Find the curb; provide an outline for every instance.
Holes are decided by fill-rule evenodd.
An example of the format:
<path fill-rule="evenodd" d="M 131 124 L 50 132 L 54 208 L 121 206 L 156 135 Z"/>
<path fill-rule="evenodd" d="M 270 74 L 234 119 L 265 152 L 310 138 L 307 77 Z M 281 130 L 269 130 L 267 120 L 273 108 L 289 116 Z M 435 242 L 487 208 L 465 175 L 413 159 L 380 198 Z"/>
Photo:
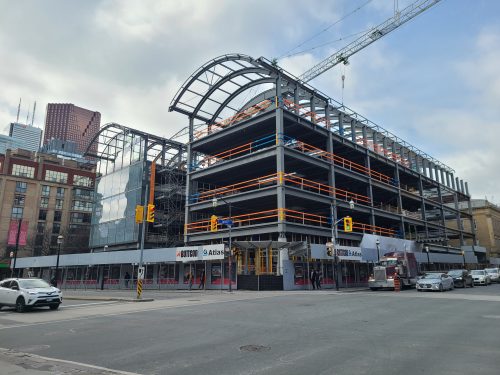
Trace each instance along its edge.
<path fill-rule="evenodd" d="M 63 301 L 66 300 L 75 300 L 96 301 L 109 301 L 130 302 L 151 302 L 155 300 L 153 298 L 149 298 L 137 299 L 133 298 L 111 297 L 104 297 L 94 296 L 96 297 L 88 296 L 63 296 Z"/>

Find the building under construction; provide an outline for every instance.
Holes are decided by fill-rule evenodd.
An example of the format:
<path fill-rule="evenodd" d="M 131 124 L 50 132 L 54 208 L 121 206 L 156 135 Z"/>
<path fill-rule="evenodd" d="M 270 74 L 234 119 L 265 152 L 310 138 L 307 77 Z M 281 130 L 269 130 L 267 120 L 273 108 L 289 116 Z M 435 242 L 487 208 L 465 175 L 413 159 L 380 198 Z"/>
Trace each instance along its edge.
<path fill-rule="evenodd" d="M 185 114 L 189 123 L 189 141 L 187 145 L 186 205 L 185 210 L 185 243 L 189 245 L 230 242 L 232 255 L 225 267 L 225 275 L 238 275 L 238 286 L 255 283 L 255 275 L 269 275 L 267 282 L 290 290 L 307 283 L 311 267 L 320 269 L 326 284 L 334 281 L 334 258 L 327 254 L 326 242 L 333 242 L 342 265 L 340 284 L 366 283 L 371 263 L 388 251 L 401 250 L 413 251 L 421 263 L 457 264 L 477 262 L 474 252 L 475 237 L 470 209 L 462 212 L 458 206 L 471 205 L 467 184 L 456 177 L 453 169 L 329 97 L 265 59 L 234 54 L 219 57 L 206 63 L 188 78 L 171 102 L 170 110 Z M 347 233 L 343 219 L 352 217 L 352 231 Z M 421 254 L 425 248 L 431 257 Z"/>
<path fill-rule="evenodd" d="M 97 158 L 96 205 L 92 219 L 90 243 L 90 248 L 97 251 L 139 248 L 144 241 L 144 248 L 163 248 L 180 246 L 183 242 L 185 168 L 185 144 L 112 123 L 102 127 L 87 148 L 86 157 Z M 144 240 L 141 226 L 135 222 L 136 205 L 147 205 L 148 203 L 156 205 L 155 221 L 147 224 L 144 231 Z M 98 150 L 96 154 L 93 150 Z"/>

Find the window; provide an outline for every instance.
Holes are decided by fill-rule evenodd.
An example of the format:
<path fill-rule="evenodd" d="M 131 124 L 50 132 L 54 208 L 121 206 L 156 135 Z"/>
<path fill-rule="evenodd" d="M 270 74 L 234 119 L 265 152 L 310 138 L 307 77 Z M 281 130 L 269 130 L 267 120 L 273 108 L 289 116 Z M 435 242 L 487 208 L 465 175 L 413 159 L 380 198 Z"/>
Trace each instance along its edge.
<path fill-rule="evenodd" d="M 89 211 L 89 212 L 92 211 L 92 202 L 83 201 L 75 200 L 74 202 L 73 200 L 73 205 L 72 209 L 74 210 Z"/>
<path fill-rule="evenodd" d="M 59 198 L 64 198 L 65 189 L 61 187 L 57 187 L 57 192 L 56 197 Z"/>
<path fill-rule="evenodd" d="M 40 208 L 48 208 L 49 200 L 50 199 L 46 197 L 42 197 L 40 201 Z"/>
<path fill-rule="evenodd" d="M 47 197 L 50 195 L 50 186 L 46 185 L 42 185 L 41 195 Z"/>
<path fill-rule="evenodd" d="M 14 198 L 14 206 L 24 206 L 25 202 L 25 196 L 23 195 L 18 195 L 16 194 Z"/>
<path fill-rule="evenodd" d="M 13 164 L 12 171 L 12 175 L 17 176 L 30 178 L 34 178 L 35 168 L 33 167 L 22 165 L 17 164 Z"/>
<path fill-rule="evenodd" d="M 24 182 L 17 181 L 16 184 L 16 193 L 26 193 L 27 189 L 27 184 L 28 183 Z"/>
<path fill-rule="evenodd" d="M 91 214 L 83 213 L 71 213 L 70 222 L 73 223 L 90 223 L 91 221 Z"/>
<path fill-rule="evenodd" d="M 39 234 L 43 234 L 45 230 L 45 224 L 47 223 L 43 222 L 38 222 L 37 225 L 37 233 Z"/>
<path fill-rule="evenodd" d="M 11 216 L 12 219 L 22 219 L 23 215 L 23 207 L 12 207 Z"/>
<path fill-rule="evenodd" d="M 51 170 L 46 170 L 45 175 L 45 181 L 48 181 L 62 183 L 67 183 L 68 178 L 68 174 L 67 173 Z"/>
<path fill-rule="evenodd" d="M 73 184 L 77 186 L 92 187 L 93 185 L 93 179 L 89 177 L 86 176 L 74 175 L 73 182 Z"/>
<path fill-rule="evenodd" d="M 39 212 L 39 216 L 38 220 L 46 220 L 47 216 L 47 210 L 40 210 Z"/>
<path fill-rule="evenodd" d="M 61 227 L 60 223 L 54 223 L 52 229 L 52 233 L 55 234 L 59 234 L 60 232 L 60 227 Z"/>
<path fill-rule="evenodd" d="M 62 209 L 63 207 L 63 202 L 65 202 L 61 199 L 56 199 L 56 204 L 55 208 L 58 209 Z"/>
<path fill-rule="evenodd" d="M 62 211 L 55 211 L 54 214 L 54 222 L 60 222 L 62 218 Z"/>
<path fill-rule="evenodd" d="M 93 200 L 94 196 L 94 192 L 91 190 L 90 190 L 78 188 L 74 190 L 74 197 L 75 199 L 86 200 Z"/>

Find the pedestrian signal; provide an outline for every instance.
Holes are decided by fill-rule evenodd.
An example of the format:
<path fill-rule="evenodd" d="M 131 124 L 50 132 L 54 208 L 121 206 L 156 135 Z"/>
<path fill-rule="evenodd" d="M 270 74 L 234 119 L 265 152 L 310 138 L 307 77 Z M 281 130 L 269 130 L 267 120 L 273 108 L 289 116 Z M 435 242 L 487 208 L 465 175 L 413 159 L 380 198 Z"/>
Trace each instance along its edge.
<path fill-rule="evenodd" d="M 218 229 L 217 224 L 218 226 L 218 219 L 216 215 L 212 215 L 210 221 L 210 231 L 213 232 L 217 232 Z"/>
<path fill-rule="evenodd" d="M 143 222 L 144 212 L 144 206 L 140 205 L 136 205 L 135 212 L 135 222 L 137 223 L 141 223 Z"/>
<path fill-rule="evenodd" d="M 345 217 L 344 220 L 344 231 L 347 232 L 352 232 L 352 218 L 350 217 Z"/>
<path fill-rule="evenodd" d="M 331 248 L 327 248 L 327 255 L 329 256 L 333 256 L 333 249 Z"/>
<path fill-rule="evenodd" d="M 153 204 L 148 204 L 147 207 L 147 215 L 146 220 L 149 222 L 154 222 L 155 220 L 155 205 Z"/>

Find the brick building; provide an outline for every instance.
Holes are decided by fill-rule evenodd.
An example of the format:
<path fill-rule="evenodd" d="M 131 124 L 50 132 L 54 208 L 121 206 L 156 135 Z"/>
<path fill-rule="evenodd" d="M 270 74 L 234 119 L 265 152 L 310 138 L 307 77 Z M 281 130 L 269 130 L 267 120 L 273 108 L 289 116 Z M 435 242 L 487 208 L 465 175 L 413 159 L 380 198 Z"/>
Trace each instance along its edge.
<path fill-rule="evenodd" d="M 17 150 L 7 150 L 5 154 L 0 154 L 0 262 L 5 263 L 14 249 L 18 230 L 20 234 L 20 243 L 26 243 L 19 246 L 18 257 L 54 254 L 57 250 L 57 236 L 61 235 L 65 238 L 60 253 L 86 252 L 88 248 L 88 240 L 94 193 L 95 165 L 62 159 L 52 155 L 32 152 L 25 150 Z M 18 225 L 20 220 L 23 225 Z"/>
<path fill-rule="evenodd" d="M 87 146 L 98 132 L 100 127 L 101 113 L 89 110 L 67 103 L 49 103 L 47 106 L 43 144 L 45 145 L 52 139 L 58 139 L 64 141 L 71 141 L 77 143 L 77 151 L 82 155 L 85 151 Z M 90 150 L 95 152 L 98 150 Z"/>

